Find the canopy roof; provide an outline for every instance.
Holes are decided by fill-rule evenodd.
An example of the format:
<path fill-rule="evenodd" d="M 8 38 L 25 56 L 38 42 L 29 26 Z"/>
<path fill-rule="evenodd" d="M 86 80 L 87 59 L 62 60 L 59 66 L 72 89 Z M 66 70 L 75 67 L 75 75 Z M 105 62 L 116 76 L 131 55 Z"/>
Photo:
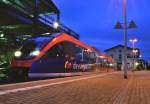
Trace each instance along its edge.
<path fill-rule="evenodd" d="M 45 24 L 38 20 L 40 15 L 48 15 L 55 14 L 57 16 L 59 15 L 59 11 L 52 1 L 50 0 L 1 0 L 0 3 L 0 29 L 1 31 L 10 32 L 10 30 L 13 34 L 17 29 L 18 33 L 22 34 L 26 33 L 35 34 L 35 30 L 34 32 L 35 29 L 37 34 L 39 30 L 39 33 L 49 32 L 53 30 L 51 27 Z"/>

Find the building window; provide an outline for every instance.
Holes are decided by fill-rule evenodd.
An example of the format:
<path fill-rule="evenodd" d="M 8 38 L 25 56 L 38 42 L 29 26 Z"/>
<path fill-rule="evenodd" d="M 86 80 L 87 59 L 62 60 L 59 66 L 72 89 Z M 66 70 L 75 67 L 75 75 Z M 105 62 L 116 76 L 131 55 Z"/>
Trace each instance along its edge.
<path fill-rule="evenodd" d="M 121 53 L 122 51 L 120 48 L 119 52 Z"/>
<path fill-rule="evenodd" d="M 130 54 L 127 54 L 127 58 L 131 58 Z"/>
<path fill-rule="evenodd" d="M 119 60 L 122 60 L 122 56 L 123 55 L 119 54 Z"/>
<path fill-rule="evenodd" d="M 113 58 L 113 54 L 109 55 Z"/>

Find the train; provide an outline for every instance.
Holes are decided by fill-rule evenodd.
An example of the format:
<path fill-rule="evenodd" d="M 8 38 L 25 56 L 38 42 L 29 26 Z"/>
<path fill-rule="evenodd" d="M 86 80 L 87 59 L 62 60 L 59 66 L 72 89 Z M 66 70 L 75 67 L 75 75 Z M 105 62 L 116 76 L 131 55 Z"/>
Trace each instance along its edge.
<path fill-rule="evenodd" d="M 22 79 L 31 78 L 41 78 L 50 77 L 63 76 L 78 75 L 79 73 L 86 72 L 90 72 L 95 70 L 94 68 L 99 65 L 100 67 L 100 63 L 104 63 L 105 62 L 109 63 L 113 60 L 109 60 L 106 58 L 102 58 L 103 55 L 101 56 L 99 51 L 71 36 L 65 33 L 54 33 L 48 36 L 39 36 L 30 38 L 14 53 L 14 57 L 12 61 L 11 62 L 11 77 L 14 78 L 24 78 Z"/>

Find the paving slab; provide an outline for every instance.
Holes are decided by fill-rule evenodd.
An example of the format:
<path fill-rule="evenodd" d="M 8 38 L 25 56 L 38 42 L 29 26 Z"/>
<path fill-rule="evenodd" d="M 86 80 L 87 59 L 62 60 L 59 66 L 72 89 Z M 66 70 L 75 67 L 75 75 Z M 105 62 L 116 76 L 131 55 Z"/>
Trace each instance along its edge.
<path fill-rule="evenodd" d="M 26 91 L 22 91 L 14 93 L 5 94 L 0 96 L 0 104 L 150 104 L 150 72 L 148 71 L 141 71 L 137 72 L 129 72 L 128 79 L 123 79 L 123 74 L 122 72 L 118 72 L 111 74 L 110 74 L 103 76 L 90 78 L 67 83 L 58 84 L 56 85 L 43 87 L 38 89 L 34 89 Z"/>

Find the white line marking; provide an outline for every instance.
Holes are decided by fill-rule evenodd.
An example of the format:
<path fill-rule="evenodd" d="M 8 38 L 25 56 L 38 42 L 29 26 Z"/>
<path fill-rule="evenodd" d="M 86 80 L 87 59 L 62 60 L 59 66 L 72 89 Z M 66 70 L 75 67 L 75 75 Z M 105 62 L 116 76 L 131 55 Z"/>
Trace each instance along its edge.
<path fill-rule="evenodd" d="M 49 79 L 46 80 L 38 80 L 27 82 L 15 83 L 4 85 L 0 85 L 0 88 L 5 87 L 9 87 L 13 86 L 18 85 L 30 84 L 34 82 L 35 83 L 40 81 L 44 82 L 48 82 L 46 81 L 49 80 Z M 74 76 L 76 74 L 77 75 L 88 75 L 88 71 L 87 73 L 85 72 L 80 72 L 78 73 L 74 73 Z M 51 80 L 57 80 L 55 79 L 50 79 Z M 89 75 L 91 75 L 90 73 Z M 60 79 L 62 79 L 61 77 Z M 83 74 L 83 73 L 84 73 L 85 74 Z M 73 75 L 72 74 L 72 76 L 73 76 Z M 64 79 L 64 78 L 63 77 L 63 79 Z"/>
<path fill-rule="evenodd" d="M 64 76 L 70 76 L 77 75 L 81 75 L 82 72 L 78 72 L 74 73 L 31 73 L 27 74 L 30 76 L 28 77 L 35 78 L 40 78 L 38 77 L 42 78 L 43 76 L 43 78 L 48 77 L 55 77 L 59 76 L 57 77 Z"/>
<path fill-rule="evenodd" d="M 63 84 L 68 83 L 74 82 L 77 81 L 89 79 L 93 78 L 100 77 L 108 75 L 115 73 L 117 72 L 113 72 L 111 73 L 105 73 L 97 75 L 91 76 L 92 77 L 87 77 L 75 79 L 64 81 L 56 82 L 48 84 L 39 85 L 30 87 L 20 88 L 9 90 L 4 91 L 0 91 L 0 95 L 9 94 L 9 93 L 13 93 L 21 91 L 25 91 L 34 89 L 38 89 L 44 87 L 50 86 Z"/>

